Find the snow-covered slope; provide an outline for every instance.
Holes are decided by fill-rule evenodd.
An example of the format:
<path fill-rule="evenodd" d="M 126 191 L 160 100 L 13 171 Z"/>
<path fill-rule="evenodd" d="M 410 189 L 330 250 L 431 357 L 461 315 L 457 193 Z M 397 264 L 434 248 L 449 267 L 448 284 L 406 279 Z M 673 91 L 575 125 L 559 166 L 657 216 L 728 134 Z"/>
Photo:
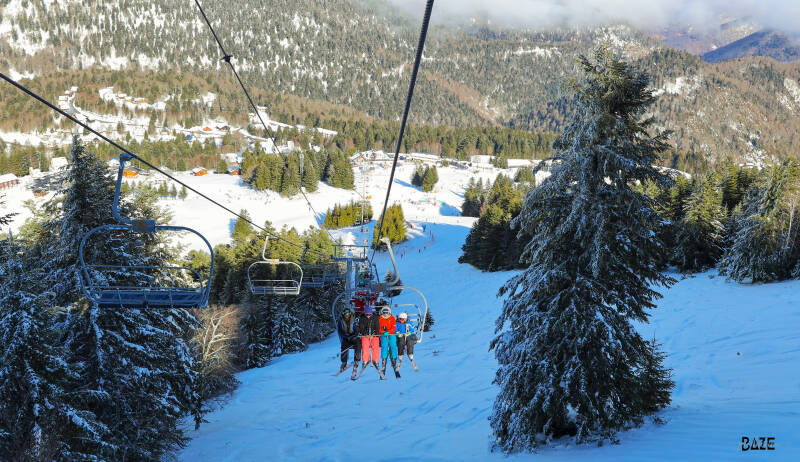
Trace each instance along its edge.
<path fill-rule="evenodd" d="M 502 300 L 495 298 L 496 291 L 512 273 L 483 273 L 456 262 L 468 228 L 459 225 L 427 224 L 427 233 L 398 247 L 402 280 L 425 291 L 436 320 L 432 333 L 417 348 L 418 374 L 404 365 L 401 380 L 379 381 L 376 373 L 369 369 L 355 384 L 344 374 L 332 377 L 338 367 L 336 335 L 302 353 L 280 357 L 266 367 L 240 373 L 241 387 L 198 431 L 189 433 L 193 440 L 178 458 L 187 461 L 256 461 L 273 460 L 324 461 L 477 461 L 506 459 L 489 450 L 491 434 L 488 419 L 497 389 L 491 382 L 497 365 L 488 347 Z M 620 435 L 621 444 L 598 447 L 555 447 L 537 453 L 513 456 L 511 460 L 562 461 L 765 460 L 795 460 L 800 451 L 800 360 L 800 282 L 747 286 L 730 283 L 712 272 L 685 279 L 666 292 L 649 325 L 639 327 L 645 337 L 656 335 L 670 356 L 666 364 L 675 370 L 674 405 L 660 414 L 667 425 L 648 424 Z M 741 436 L 775 436 L 777 450 L 762 455 L 741 452 Z M 386 267 L 385 255 L 376 259 L 381 270 Z"/>

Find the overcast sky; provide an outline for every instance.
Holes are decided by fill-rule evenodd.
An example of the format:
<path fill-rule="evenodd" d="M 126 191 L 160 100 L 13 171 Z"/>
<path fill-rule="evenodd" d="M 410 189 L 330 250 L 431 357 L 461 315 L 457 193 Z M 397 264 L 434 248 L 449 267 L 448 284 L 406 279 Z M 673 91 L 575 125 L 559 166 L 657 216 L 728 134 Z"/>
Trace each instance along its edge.
<path fill-rule="evenodd" d="M 699 28 L 717 26 L 719 16 L 724 15 L 736 18 L 748 17 L 760 24 L 790 32 L 800 32 L 800 0 L 581 0 L 436 0 L 434 4 L 434 19 L 438 21 L 445 20 L 463 21 L 471 17 L 487 18 L 495 22 L 537 27 L 572 25 L 587 25 L 623 21 L 651 30 L 674 23 L 689 24 Z M 421 16 L 424 9 L 425 0 L 390 0 L 405 9 L 410 9 Z"/>

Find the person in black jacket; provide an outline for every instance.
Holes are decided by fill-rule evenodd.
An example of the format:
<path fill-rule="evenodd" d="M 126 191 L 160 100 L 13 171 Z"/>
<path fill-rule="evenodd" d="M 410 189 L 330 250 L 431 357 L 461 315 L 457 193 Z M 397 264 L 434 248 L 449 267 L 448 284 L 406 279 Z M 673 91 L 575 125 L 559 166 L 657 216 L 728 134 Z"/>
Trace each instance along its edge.
<path fill-rule="evenodd" d="M 358 326 L 358 332 L 361 337 L 362 368 L 365 368 L 370 361 L 378 370 L 378 360 L 380 356 L 379 327 L 379 318 L 373 314 L 373 309 L 370 305 L 366 305 L 364 310 L 364 314 L 359 321 Z"/>
<path fill-rule="evenodd" d="M 343 372 L 347 367 L 349 352 L 351 348 L 354 350 L 354 372 L 357 368 L 359 359 L 361 355 L 361 341 L 357 332 L 358 324 L 353 312 L 349 308 L 345 308 L 340 319 L 337 324 L 337 331 L 340 341 L 340 350 L 341 366 L 339 373 Z"/>

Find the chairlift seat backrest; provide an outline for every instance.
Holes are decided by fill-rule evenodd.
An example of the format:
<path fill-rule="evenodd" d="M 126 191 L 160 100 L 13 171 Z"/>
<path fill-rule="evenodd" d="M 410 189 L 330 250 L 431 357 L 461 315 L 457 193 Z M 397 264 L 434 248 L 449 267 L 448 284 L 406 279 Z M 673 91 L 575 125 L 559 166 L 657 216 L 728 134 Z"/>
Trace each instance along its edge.
<path fill-rule="evenodd" d="M 123 308 L 154 308 L 181 309 L 202 308 L 207 306 L 210 293 L 210 282 L 213 276 L 214 262 L 213 248 L 205 237 L 193 229 L 179 226 L 160 226 L 153 219 L 133 220 L 122 217 L 119 212 L 119 204 L 122 180 L 125 162 L 133 159 L 131 154 L 121 153 L 112 209 L 112 213 L 119 223 L 99 226 L 86 233 L 82 239 L 79 249 L 79 281 L 84 295 L 98 306 L 104 308 L 118 307 Z M 86 245 L 90 237 L 102 231 L 134 233 L 177 232 L 190 232 L 199 237 L 205 244 L 211 257 L 208 275 L 204 277 L 191 268 L 175 266 L 114 265 L 86 263 Z M 146 280 L 152 281 L 148 284 L 126 285 L 109 283 L 114 278 L 107 275 L 114 271 L 121 273 L 138 273 Z M 167 279 L 171 281 L 185 279 L 185 275 L 189 273 L 196 282 L 192 285 L 159 284 L 157 279 L 167 273 L 178 273 L 183 277 Z"/>
<path fill-rule="evenodd" d="M 303 284 L 303 268 L 295 262 L 283 261 L 273 258 L 266 258 L 266 250 L 268 239 L 266 236 L 262 250 L 262 260 L 252 263 L 248 268 L 247 273 L 248 283 L 250 290 L 253 295 L 274 295 L 281 296 L 298 295 Z M 278 279 L 274 278 L 268 279 L 263 279 L 257 278 L 256 270 L 266 268 L 264 267 L 284 268 L 289 271 L 289 276 L 283 279 Z"/>

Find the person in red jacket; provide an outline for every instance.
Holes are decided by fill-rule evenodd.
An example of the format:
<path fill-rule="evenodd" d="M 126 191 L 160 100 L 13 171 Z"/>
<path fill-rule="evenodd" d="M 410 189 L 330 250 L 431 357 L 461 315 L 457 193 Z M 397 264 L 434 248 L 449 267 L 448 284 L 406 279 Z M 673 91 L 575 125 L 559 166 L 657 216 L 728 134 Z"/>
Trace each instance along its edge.
<path fill-rule="evenodd" d="M 396 320 L 392 315 L 391 310 L 388 306 L 384 306 L 381 310 L 381 316 L 379 321 L 381 337 L 380 340 L 382 364 L 382 371 L 385 373 L 387 362 L 387 357 L 390 357 L 393 368 L 397 377 L 399 377 L 399 372 L 397 366 L 397 360 L 398 354 L 396 332 Z"/>

